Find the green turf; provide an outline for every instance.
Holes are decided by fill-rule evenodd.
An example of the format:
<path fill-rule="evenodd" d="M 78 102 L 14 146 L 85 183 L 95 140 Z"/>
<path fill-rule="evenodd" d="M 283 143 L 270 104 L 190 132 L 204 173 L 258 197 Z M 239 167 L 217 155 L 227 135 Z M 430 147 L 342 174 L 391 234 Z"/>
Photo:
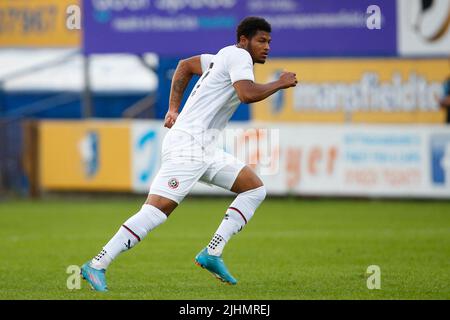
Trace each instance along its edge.
<path fill-rule="evenodd" d="M 66 268 L 70 265 L 80 265 L 96 254 L 125 220 L 140 207 L 138 200 L 83 200 L 11 201 L 0 203 L 0 299 L 450 299 L 450 202 L 417 201 L 413 202 L 387 201 L 267 199 L 246 228 L 231 240 L 225 250 L 224 257 L 229 269 L 239 281 L 237 286 L 224 285 L 193 263 L 193 259 L 199 250 L 206 245 L 222 218 L 224 209 L 230 203 L 230 199 L 186 199 L 167 222 L 154 231 L 134 249 L 121 255 L 111 266 L 107 273 L 110 291 L 106 294 L 93 292 L 83 280 L 81 290 L 68 290 L 66 286 Z M 378 265 L 381 269 L 381 290 L 369 290 L 366 285 L 367 277 L 366 270 L 369 265 Z"/>

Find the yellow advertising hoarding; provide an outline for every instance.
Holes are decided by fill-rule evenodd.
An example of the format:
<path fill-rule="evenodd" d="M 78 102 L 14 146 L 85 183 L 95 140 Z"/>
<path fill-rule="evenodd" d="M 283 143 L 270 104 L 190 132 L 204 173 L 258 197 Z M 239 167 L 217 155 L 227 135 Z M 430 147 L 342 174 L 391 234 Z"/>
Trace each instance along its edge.
<path fill-rule="evenodd" d="M 75 190 L 103 190 L 130 191 L 132 187 L 132 181 L 130 171 L 131 164 L 130 139 L 130 125 L 125 121 L 104 121 L 42 121 L 39 126 L 39 167 L 41 185 L 44 189 Z"/>
<path fill-rule="evenodd" d="M 76 29 L 70 30 L 67 25 L 68 18 L 70 18 L 73 11 L 66 12 L 69 7 L 74 5 L 79 7 L 80 0 L 4 0 L 0 2 L 0 47 L 80 47 L 80 30 Z"/>
<path fill-rule="evenodd" d="M 252 114 L 254 120 L 269 121 L 337 122 L 370 123 L 444 123 L 446 112 L 440 109 L 438 99 L 443 93 L 443 82 L 450 74 L 448 59 L 379 59 L 273 59 L 264 65 L 255 65 L 256 80 L 261 83 L 275 80 L 283 70 L 295 72 L 299 81 L 296 87 L 280 91 L 269 98 L 253 105 Z"/>

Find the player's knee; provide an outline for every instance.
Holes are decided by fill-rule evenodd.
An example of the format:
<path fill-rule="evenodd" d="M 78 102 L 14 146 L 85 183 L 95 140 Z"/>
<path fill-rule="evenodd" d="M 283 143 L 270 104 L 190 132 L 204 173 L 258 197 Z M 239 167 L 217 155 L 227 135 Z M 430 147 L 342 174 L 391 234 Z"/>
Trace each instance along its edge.
<path fill-rule="evenodd" d="M 149 195 L 145 203 L 146 204 L 151 205 L 155 207 L 161 211 L 168 217 L 178 205 L 176 202 L 170 199 L 154 194 L 149 194 Z"/>
<path fill-rule="evenodd" d="M 260 189 L 258 191 L 258 196 L 261 202 L 266 198 L 267 194 L 266 187 L 263 185 L 256 189 Z"/>
<path fill-rule="evenodd" d="M 266 197 L 267 193 L 266 189 L 264 185 L 262 185 L 258 187 L 250 190 L 245 193 L 249 194 L 255 201 L 262 203 L 260 202 L 263 202 Z"/>

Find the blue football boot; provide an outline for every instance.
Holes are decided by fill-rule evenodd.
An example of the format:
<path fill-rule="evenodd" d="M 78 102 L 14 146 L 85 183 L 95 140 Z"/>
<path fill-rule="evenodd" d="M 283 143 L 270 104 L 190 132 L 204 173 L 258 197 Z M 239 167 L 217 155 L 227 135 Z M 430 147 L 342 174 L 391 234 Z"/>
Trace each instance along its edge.
<path fill-rule="evenodd" d="M 102 270 L 95 269 L 90 266 L 90 262 L 88 260 L 81 268 L 81 274 L 84 279 L 89 283 L 94 290 L 104 292 L 108 291 L 105 274 L 106 270 L 102 269 Z"/>
<path fill-rule="evenodd" d="M 230 274 L 221 256 L 217 256 L 209 255 L 206 247 L 197 255 L 195 259 L 195 263 L 203 268 L 207 269 L 210 272 L 217 278 L 223 282 L 233 285 L 237 284 L 237 280 Z"/>

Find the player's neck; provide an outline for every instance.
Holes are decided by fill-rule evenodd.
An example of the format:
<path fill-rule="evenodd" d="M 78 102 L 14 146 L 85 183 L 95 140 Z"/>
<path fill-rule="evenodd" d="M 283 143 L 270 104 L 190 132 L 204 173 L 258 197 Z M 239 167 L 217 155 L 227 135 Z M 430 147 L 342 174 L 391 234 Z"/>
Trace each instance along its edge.
<path fill-rule="evenodd" d="M 238 43 L 234 45 L 238 48 L 239 48 L 243 49 L 250 53 L 250 51 L 245 47 L 239 43 Z M 254 64 L 255 64 L 254 60 L 253 63 Z"/>

